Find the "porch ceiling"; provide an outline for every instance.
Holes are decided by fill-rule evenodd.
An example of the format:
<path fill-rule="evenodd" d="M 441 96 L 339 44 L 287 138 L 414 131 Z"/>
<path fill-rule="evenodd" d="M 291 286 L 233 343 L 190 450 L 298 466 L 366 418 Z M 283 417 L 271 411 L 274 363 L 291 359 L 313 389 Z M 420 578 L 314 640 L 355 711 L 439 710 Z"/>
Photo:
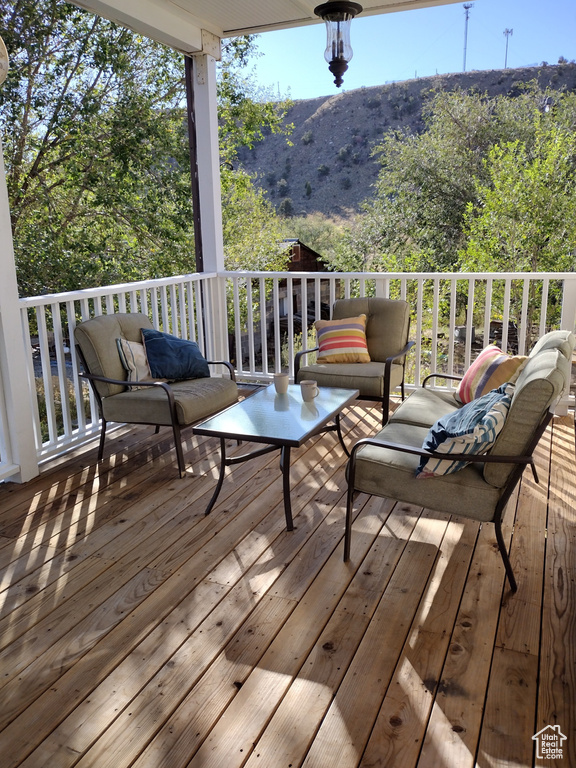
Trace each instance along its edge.
<path fill-rule="evenodd" d="M 219 0 L 74 0 L 74 4 L 119 23 L 156 40 L 186 53 L 198 52 L 203 49 L 201 30 L 205 30 L 220 38 L 224 38 L 242 34 L 257 33 L 323 22 L 313 13 L 320 0 Z M 453 3 L 460 0 L 362 0 L 363 15 L 372 15 L 409 10 Z"/>

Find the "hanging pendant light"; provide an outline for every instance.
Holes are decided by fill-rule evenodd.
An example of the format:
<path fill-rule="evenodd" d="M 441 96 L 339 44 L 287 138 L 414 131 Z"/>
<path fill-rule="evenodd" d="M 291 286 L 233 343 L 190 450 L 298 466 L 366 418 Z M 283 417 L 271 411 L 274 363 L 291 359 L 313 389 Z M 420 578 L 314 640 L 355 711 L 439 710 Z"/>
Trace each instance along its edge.
<path fill-rule="evenodd" d="M 316 7 L 313 12 L 325 21 L 327 32 L 327 44 L 324 56 L 329 65 L 329 69 L 335 77 L 334 83 L 339 88 L 343 81 L 342 76 L 347 69 L 353 53 L 350 43 L 350 30 L 351 20 L 364 9 L 357 3 L 340 0 L 332 0 Z"/>

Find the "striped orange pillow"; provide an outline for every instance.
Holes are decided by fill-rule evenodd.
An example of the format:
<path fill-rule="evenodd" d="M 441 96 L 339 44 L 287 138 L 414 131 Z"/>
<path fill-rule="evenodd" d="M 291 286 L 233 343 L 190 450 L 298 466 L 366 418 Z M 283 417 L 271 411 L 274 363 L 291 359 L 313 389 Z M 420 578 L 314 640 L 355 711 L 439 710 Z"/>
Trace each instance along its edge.
<path fill-rule="evenodd" d="M 362 314 L 357 317 L 346 318 L 338 320 L 324 320 L 316 321 L 315 325 L 319 350 L 317 357 L 317 363 L 361 363 L 370 362 L 370 356 L 368 351 L 365 332 L 366 324 L 366 315 Z"/>
<path fill-rule="evenodd" d="M 510 356 L 493 344 L 483 349 L 468 369 L 459 385 L 456 396 L 463 404 L 470 402 L 507 382 L 514 383 L 528 358 L 524 356 Z"/>

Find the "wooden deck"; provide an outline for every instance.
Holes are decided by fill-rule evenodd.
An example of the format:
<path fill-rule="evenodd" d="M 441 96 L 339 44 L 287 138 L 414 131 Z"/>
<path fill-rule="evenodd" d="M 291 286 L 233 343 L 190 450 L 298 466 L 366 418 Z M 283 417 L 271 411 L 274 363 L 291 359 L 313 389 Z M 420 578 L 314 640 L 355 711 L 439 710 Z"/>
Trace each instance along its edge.
<path fill-rule="evenodd" d="M 152 428 L 125 429 L 108 438 L 105 462 L 96 466 L 94 446 L 51 464 L 39 478 L 23 486 L 0 486 L 1 647 L 0 654 L 0 759 L 2 768 L 105 768 L 237 768 L 471 767 L 576 766 L 576 474 L 573 421 L 556 418 L 537 449 L 540 486 L 526 473 L 516 500 L 507 507 L 506 531 L 520 590 L 510 594 L 491 526 L 441 516 L 390 500 L 359 496 L 350 563 L 343 564 L 344 456 L 333 433 L 315 439 L 293 453 L 292 494 L 296 531 L 285 532 L 277 456 L 273 453 L 229 470 L 219 501 L 209 518 L 202 514 L 216 482 L 217 443 L 185 432 L 187 457 L 195 463 L 187 478 L 178 479 L 168 430 L 155 435 Z M 533 734 L 557 724 L 566 738 L 562 760 L 537 760 Z M 379 422 L 377 410 L 360 404 L 342 421 L 351 439 L 374 433 Z"/>

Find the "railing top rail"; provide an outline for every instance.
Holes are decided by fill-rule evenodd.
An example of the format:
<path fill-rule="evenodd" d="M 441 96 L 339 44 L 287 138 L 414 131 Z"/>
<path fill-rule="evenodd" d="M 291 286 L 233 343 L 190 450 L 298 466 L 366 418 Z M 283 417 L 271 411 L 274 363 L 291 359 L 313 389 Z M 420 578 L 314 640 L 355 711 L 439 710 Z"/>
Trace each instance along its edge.
<path fill-rule="evenodd" d="M 151 279 L 128 283 L 118 284 L 44 295 L 40 296 L 20 298 L 20 306 L 40 306 L 59 302 L 83 300 L 121 293 L 125 293 L 180 283 L 188 281 L 198 281 L 217 277 L 217 273 L 191 273 L 188 274 L 163 278 Z"/>
<path fill-rule="evenodd" d="M 288 277 L 303 278 L 322 278 L 387 279 L 456 279 L 460 280 L 473 279 L 515 280 L 536 279 L 576 279 L 576 272 L 488 272 L 484 273 L 476 272 L 359 272 L 320 271 L 316 272 L 276 271 L 225 271 L 219 272 L 218 276 L 227 278 L 252 276 L 284 279 Z"/>
<path fill-rule="evenodd" d="M 285 279 L 289 277 L 299 279 L 319 279 L 398 280 L 458 280 L 481 279 L 504 280 L 542 280 L 546 279 L 559 280 L 576 280 L 576 272 L 500 272 L 496 273 L 450 272 L 340 272 L 326 271 L 322 272 L 270 271 L 221 271 L 223 272 L 195 273 L 91 288 L 24 298 L 19 299 L 22 308 L 43 306 L 55 303 L 91 299 L 121 293 L 126 293 L 181 283 L 187 281 L 200 281 L 215 278 L 261 277 L 277 279 Z"/>

